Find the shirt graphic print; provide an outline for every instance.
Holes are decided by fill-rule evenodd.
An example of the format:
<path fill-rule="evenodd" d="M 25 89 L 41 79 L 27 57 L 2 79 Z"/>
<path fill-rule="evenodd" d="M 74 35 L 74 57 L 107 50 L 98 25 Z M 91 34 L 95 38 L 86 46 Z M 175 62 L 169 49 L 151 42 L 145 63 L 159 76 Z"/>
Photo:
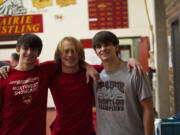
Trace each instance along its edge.
<path fill-rule="evenodd" d="M 125 84 L 122 82 L 108 81 L 104 81 L 106 82 L 99 82 L 98 85 L 97 89 L 96 93 L 97 91 L 97 96 L 99 109 L 109 111 L 124 111 L 124 105 L 125 97 L 124 88 Z"/>
<path fill-rule="evenodd" d="M 26 104 L 30 104 L 32 100 L 32 96 L 34 92 L 35 94 L 38 90 L 39 81 L 39 77 L 31 77 L 33 78 L 29 78 L 25 80 L 20 80 L 12 81 L 8 84 L 13 86 L 12 87 L 13 94 L 16 98 L 17 97 L 21 96 L 22 98 L 22 102 Z"/>

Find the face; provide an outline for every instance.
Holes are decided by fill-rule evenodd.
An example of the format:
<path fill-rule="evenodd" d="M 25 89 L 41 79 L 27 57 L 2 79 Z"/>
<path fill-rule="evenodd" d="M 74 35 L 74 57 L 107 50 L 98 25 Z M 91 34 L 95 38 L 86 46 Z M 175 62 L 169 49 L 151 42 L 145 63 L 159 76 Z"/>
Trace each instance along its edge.
<path fill-rule="evenodd" d="M 66 68 L 75 69 L 79 67 L 79 58 L 77 52 L 76 53 L 75 48 L 73 44 L 72 43 L 72 42 L 66 40 L 62 43 L 63 49 L 61 59 L 62 64 L 62 68 Z"/>
<path fill-rule="evenodd" d="M 19 63 L 24 64 L 35 64 L 35 62 L 38 56 L 39 56 L 39 52 L 38 49 L 28 48 L 27 48 L 23 46 L 22 47 L 18 49 L 19 48 L 16 49 L 19 54 Z"/>
<path fill-rule="evenodd" d="M 97 46 L 96 46 L 95 50 L 97 55 L 103 62 L 108 61 L 112 61 L 112 59 L 117 57 L 116 53 L 118 49 L 117 47 L 111 44 L 105 45 L 106 44 L 102 44 Z"/>

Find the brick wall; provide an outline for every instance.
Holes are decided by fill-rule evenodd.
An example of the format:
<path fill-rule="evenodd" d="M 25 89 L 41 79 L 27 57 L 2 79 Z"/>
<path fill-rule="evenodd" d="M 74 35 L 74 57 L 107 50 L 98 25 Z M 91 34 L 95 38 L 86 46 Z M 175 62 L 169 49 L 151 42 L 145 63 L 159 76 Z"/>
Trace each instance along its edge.
<path fill-rule="evenodd" d="M 175 110 L 174 97 L 174 88 L 173 75 L 173 68 L 169 68 L 169 86 L 170 100 L 170 111 L 172 115 L 175 115 Z"/>
<path fill-rule="evenodd" d="M 165 0 L 165 6 L 166 10 L 165 8 L 166 14 L 166 16 L 167 20 L 166 18 L 167 26 L 167 35 L 171 35 L 171 30 L 170 26 L 171 24 L 170 23 L 177 18 L 178 18 L 179 15 L 180 17 L 180 0 Z"/>
<path fill-rule="evenodd" d="M 171 23 L 180 17 L 180 0 L 165 0 L 165 4 L 166 18 L 167 35 L 168 36 L 172 35 L 171 34 Z M 174 98 L 174 90 L 173 69 L 172 67 L 169 67 L 169 83 L 170 81 L 169 85 L 170 99 L 170 110 L 172 115 L 174 115 L 175 111 Z"/>

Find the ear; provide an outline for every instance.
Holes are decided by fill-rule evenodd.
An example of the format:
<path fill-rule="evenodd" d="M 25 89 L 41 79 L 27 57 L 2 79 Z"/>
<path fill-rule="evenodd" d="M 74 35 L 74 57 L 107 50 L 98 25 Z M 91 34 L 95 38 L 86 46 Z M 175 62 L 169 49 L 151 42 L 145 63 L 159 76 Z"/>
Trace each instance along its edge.
<path fill-rule="evenodd" d="M 16 47 L 16 51 L 18 55 L 20 51 L 20 48 Z"/>
<path fill-rule="evenodd" d="M 119 45 L 116 45 L 115 49 L 117 53 L 118 51 L 119 53 Z"/>
<path fill-rule="evenodd" d="M 94 50 L 97 56 L 97 52 L 95 48 Z"/>
<path fill-rule="evenodd" d="M 41 53 L 42 52 L 39 52 L 37 57 L 39 57 Z"/>

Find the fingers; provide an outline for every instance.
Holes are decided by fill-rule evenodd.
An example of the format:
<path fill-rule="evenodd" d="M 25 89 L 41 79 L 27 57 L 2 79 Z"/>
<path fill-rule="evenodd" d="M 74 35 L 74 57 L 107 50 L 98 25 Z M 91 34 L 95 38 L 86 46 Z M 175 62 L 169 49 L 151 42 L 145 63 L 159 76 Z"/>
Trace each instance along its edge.
<path fill-rule="evenodd" d="M 138 72 L 140 76 L 142 76 L 144 71 L 143 67 L 140 65 L 138 67 Z"/>
<path fill-rule="evenodd" d="M 87 73 L 86 76 L 86 81 L 87 79 L 86 83 L 89 83 L 91 77 L 95 85 L 97 85 L 98 80 L 99 78 L 99 74 L 95 74 L 91 76 L 90 77 Z"/>
<path fill-rule="evenodd" d="M 95 85 L 97 85 L 97 79 L 98 78 L 94 77 L 92 78 Z"/>
<path fill-rule="evenodd" d="M 6 79 L 8 76 L 7 72 L 3 69 L 1 71 L 0 69 L 0 73 L 2 77 L 2 78 Z"/>
<path fill-rule="evenodd" d="M 144 73 L 144 70 L 141 64 L 137 64 L 139 65 L 135 65 L 137 66 L 132 68 L 134 68 L 135 75 L 140 75 L 141 77 Z"/>
<path fill-rule="evenodd" d="M 96 73 L 92 76 L 91 76 L 95 85 L 97 86 L 99 78 L 99 73 L 98 72 Z"/>
<path fill-rule="evenodd" d="M 10 72 L 11 67 L 9 66 L 7 66 L 7 72 Z"/>
<path fill-rule="evenodd" d="M 127 68 L 129 73 L 131 69 L 131 68 L 129 63 L 127 63 Z"/>
<path fill-rule="evenodd" d="M 133 67 L 135 75 L 138 75 L 139 71 L 138 73 L 138 67 L 135 66 Z"/>
<path fill-rule="evenodd" d="M 1 75 L 5 80 L 8 76 L 8 72 L 10 71 L 10 66 L 5 66 L 0 68 L 0 73 Z"/>
<path fill-rule="evenodd" d="M 99 84 L 98 83 L 97 81 L 92 82 L 94 83 L 95 87 Z"/>
<path fill-rule="evenodd" d="M 86 83 L 89 83 L 90 78 L 89 75 L 88 76 L 86 72 Z"/>
<path fill-rule="evenodd" d="M 93 82 L 96 87 L 98 84 L 98 78 L 97 77 L 93 79 Z"/>

